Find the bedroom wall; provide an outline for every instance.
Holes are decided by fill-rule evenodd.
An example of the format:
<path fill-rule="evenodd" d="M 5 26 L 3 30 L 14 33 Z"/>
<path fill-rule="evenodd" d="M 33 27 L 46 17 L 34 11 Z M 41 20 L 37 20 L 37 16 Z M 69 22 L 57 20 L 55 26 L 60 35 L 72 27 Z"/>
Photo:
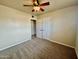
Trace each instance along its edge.
<path fill-rule="evenodd" d="M 31 20 L 30 22 L 31 15 L 29 14 L 27 14 L 23 12 L 10 8 L 2 5 L 0 5 L 0 51 L 7 48 L 18 44 L 31 39 Z"/>
<path fill-rule="evenodd" d="M 38 18 L 37 22 L 40 22 L 38 23 L 42 22 L 42 20 L 48 19 L 50 23 L 51 20 L 51 30 L 49 31 L 51 35 L 50 36 L 49 40 L 52 41 L 67 45 L 67 46 L 76 47 L 76 42 L 77 38 L 76 40 L 77 36 L 77 20 L 78 22 L 77 16 L 77 12 L 78 14 L 77 9 L 77 5 L 73 6 L 72 6 L 61 9 L 54 11 L 49 12 L 38 16 Z M 40 35 L 38 31 L 40 30 L 38 30 L 39 24 L 37 24 L 37 35 L 39 36 Z"/>

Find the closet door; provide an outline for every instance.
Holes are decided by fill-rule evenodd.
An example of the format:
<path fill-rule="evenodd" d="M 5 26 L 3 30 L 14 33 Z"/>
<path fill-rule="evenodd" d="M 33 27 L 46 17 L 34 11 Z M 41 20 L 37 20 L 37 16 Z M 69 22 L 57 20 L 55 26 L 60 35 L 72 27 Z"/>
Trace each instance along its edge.
<path fill-rule="evenodd" d="M 51 29 L 51 22 L 49 18 L 44 18 L 37 21 L 37 37 L 45 39 L 50 39 Z"/>
<path fill-rule="evenodd" d="M 39 38 L 43 38 L 43 23 L 42 22 L 44 21 L 40 20 L 37 20 L 36 25 L 36 29 L 37 37 Z"/>
<path fill-rule="evenodd" d="M 43 28 L 42 26 L 43 30 L 43 39 L 50 39 L 51 29 L 51 22 L 49 18 L 44 18 L 43 21 Z"/>

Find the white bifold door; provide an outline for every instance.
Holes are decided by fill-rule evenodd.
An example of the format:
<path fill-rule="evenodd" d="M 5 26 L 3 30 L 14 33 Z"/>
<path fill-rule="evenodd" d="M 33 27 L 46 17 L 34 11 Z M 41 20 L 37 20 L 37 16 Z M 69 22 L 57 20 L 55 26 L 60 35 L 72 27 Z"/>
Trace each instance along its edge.
<path fill-rule="evenodd" d="M 46 39 L 50 39 L 51 31 L 51 19 L 49 18 L 41 18 L 43 19 L 38 19 L 37 22 L 37 37 L 40 38 Z"/>

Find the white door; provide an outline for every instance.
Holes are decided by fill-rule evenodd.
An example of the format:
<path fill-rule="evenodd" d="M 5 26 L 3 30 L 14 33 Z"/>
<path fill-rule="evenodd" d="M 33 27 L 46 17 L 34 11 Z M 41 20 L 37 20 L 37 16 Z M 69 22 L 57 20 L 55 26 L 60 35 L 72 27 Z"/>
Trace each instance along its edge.
<path fill-rule="evenodd" d="M 43 25 L 42 20 L 37 20 L 36 25 L 37 23 L 36 28 L 37 37 L 39 38 L 42 38 L 43 36 Z"/>
<path fill-rule="evenodd" d="M 51 27 L 51 22 L 49 18 L 44 18 L 37 21 L 37 37 L 45 39 L 50 39 Z"/>

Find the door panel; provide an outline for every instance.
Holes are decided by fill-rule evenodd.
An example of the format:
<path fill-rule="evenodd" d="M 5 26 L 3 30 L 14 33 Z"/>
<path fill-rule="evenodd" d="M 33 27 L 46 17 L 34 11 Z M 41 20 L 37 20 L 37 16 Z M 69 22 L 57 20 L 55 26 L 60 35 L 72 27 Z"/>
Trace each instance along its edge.
<path fill-rule="evenodd" d="M 42 29 L 43 29 L 42 20 L 37 20 L 36 25 L 37 23 L 36 28 L 37 33 L 36 31 L 37 34 L 37 37 L 40 38 L 42 38 L 43 37 L 42 32 L 43 34 Z"/>
<path fill-rule="evenodd" d="M 51 22 L 49 18 L 45 18 L 44 20 L 43 18 L 43 38 L 46 39 L 50 39 L 51 27 Z"/>
<path fill-rule="evenodd" d="M 37 20 L 37 37 L 45 39 L 50 39 L 51 27 L 51 22 L 49 18 L 43 18 L 39 20 Z"/>

